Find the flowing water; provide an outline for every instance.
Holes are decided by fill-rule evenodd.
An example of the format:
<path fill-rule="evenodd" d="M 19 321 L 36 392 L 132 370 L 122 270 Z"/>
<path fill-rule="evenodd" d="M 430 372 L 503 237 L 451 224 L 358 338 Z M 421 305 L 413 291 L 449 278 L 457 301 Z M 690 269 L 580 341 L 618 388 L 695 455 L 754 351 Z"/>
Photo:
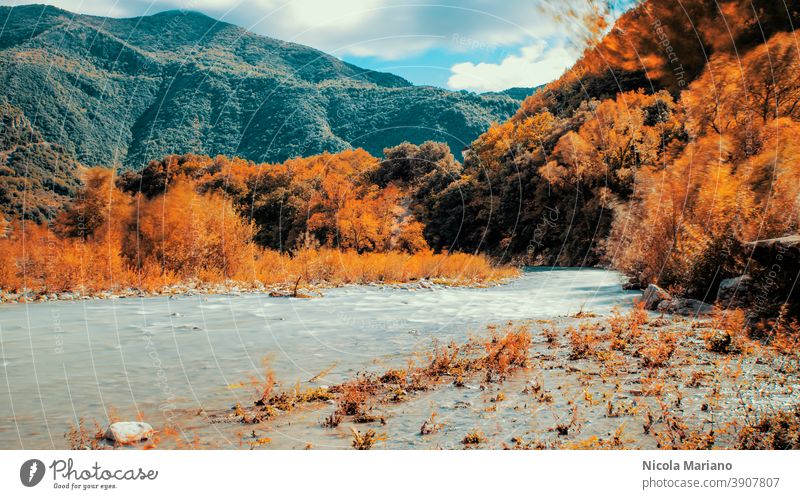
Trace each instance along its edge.
<path fill-rule="evenodd" d="M 263 372 L 262 362 L 266 358 L 278 381 L 287 386 L 306 381 L 323 372 L 319 384 L 331 385 L 353 377 L 358 371 L 403 366 L 412 353 L 429 350 L 433 342 L 465 341 L 471 334 L 485 333 L 484 325 L 512 320 L 547 319 L 587 311 L 604 314 L 616 306 L 627 307 L 636 293 L 622 291 L 620 274 L 598 269 L 530 269 L 511 284 L 486 288 L 409 289 L 385 286 L 351 286 L 326 291 L 324 297 L 312 299 L 278 298 L 260 294 L 159 297 L 0 305 L 0 448 L 65 448 L 65 432 L 80 418 L 104 424 L 114 413 L 123 420 L 134 419 L 140 411 L 154 427 L 174 418 L 183 421 L 187 434 L 199 434 L 214 447 L 236 447 L 236 429 L 198 423 L 189 416 L 203 409 L 209 411 L 229 408 L 238 401 L 245 405 L 253 402 L 252 386 L 237 387 Z M 347 447 L 341 430 L 322 430 L 318 422 L 325 409 L 310 413 L 293 422 L 269 427 L 276 447 L 293 448 L 313 439 L 315 447 Z M 421 398 L 403 410 L 414 412 L 414 418 L 398 418 L 392 430 L 395 447 L 413 447 L 409 435 L 419 432 L 420 414 L 431 412 L 431 407 L 458 403 L 456 392 L 445 392 L 435 401 Z"/>

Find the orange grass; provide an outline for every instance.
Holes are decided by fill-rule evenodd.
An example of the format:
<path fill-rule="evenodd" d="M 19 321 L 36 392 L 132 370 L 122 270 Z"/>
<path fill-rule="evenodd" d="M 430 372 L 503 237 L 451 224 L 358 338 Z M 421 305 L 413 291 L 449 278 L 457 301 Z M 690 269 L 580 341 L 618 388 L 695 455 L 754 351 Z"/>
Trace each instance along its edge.
<path fill-rule="evenodd" d="M 159 260 L 148 257 L 138 269 L 123 255 L 118 244 L 107 240 L 96 241 L 61 237 L 45 227 L 32 224 L 17 224 L 9 237 L 0 237 L 0 291 L 37 295 L 68 292 L 88 294 L 137 290 L 151 292 L 174 292 L 177 285 L 201 289 L 208 286 L 223 285 L 257 289 L 261 286 L 292 288 L 299 279 L 304 286 L 379 283 L 405 283 L 426 279 L 448 285 L 467 285 L 502 281 L 516 276 L 520 273 L 516 268 L 493 266 L 485 256 L 457 253 L 434 253 L 427 249 L 414 254 L 395 251 L 380 253 L 364 253 L 327 247 L 302 249 L 290 254 L 261 248 L 249 242 L 236 248 L 238 259 L 224 259 L 224 264 L 189 258 L 178 267 L 162 265 Z"/>

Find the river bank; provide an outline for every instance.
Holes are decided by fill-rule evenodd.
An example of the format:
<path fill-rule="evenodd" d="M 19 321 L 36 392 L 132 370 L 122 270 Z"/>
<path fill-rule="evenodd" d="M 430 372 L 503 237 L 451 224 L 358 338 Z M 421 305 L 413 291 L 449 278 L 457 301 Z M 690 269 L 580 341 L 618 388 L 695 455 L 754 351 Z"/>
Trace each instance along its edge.
<path fill-rule="evenodd" d="M 625 313 L 596 314 L 584 312 L 545 320 L 512 321 L 473 331 L 465 342 L 435 343 L 432 349 L 382 363 L 364 364 L 354 375 L 328 386 L 326 370 L 302 382 L 282 382 L 267 362 L 256 378 L 229 386 L 231 407 L 209 407 L 174 412 L 172 422 L 138 448 L 196 448 L 293 449 L 332 448 L 381 449 L 775 449 L 800 447 L 800 393 L 796 391 L 800 371 L 796 350 L 779 350 L 748 338 L 736 314 L 701 320 L 659 316 L 634 308 Z M 70 445 L 113 449 L 113 443 L 93 437 L 89 426 L 70 432 Z"/>
<path fill-rule="evenodd" d="M 117 261 L 108 262 L 85 255 L 63 263 L 38 254 L 34 257 L 0 252 L 0 303 L 19 303 L 100 298 L 111 299 L 134 297 L 256 293 L 266 293 L 278 296 L 311 296 L 321 290 L 348 285 L 378 285 L 418 287 L 443 286 L 480 286 L 504 283 L 521 275 L 518 267 L 498 264 L 483 255 L 456 253 L 434 253 L 429 250 L 408 253 L 397 251 L 365 253 L 331 248 L 310 248 L 290 254 L 266 251 L 238 272 L 231 274 L 212 268 L 200 268 L 180 273 L 166 271 L 160 266 L 148 265 L 138 271 Z"/>
<path fill-rule="evenodd" d="M 416 279 L 405 282 L 388 282 L 380 281 L 358 282 L 316 282 L 302 286 L 290 283 L 267 285 L 259 282 L 253 283 L 232 281 L 221 283 L 190 282 L 165 286 L 159 289 L 148 290 L 131 288 L 97 291 L 65 291 L 54 293 L 28 291 L 16 292 L 8 292 L 0 289 L 0 304 L 15 304 L 60 301 L 105 300 L 116 300 L 130 298 L 171 297 L 183 297 L 217 295 L 240 296 L 244 294 L 265 294 L 276 297 L 312 298 L 323 296 L 326 290 L 349 286 L 365 286 L 415 290 L 436 289 L 451 287 L 486 287 L 506 285 L 517 276 L 505 276 L 497 278 L 470 280 L 456 278 Z"/>

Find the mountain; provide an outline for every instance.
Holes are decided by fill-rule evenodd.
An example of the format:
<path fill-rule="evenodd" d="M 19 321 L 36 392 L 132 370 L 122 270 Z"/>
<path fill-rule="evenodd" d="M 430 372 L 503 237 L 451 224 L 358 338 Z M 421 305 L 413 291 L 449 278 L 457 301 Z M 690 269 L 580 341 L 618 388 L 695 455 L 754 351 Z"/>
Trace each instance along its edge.
<path fill-rule="evenodd" d="M 0 78 L 6 102 L 22 112 L 35 132 L 86 165 L 114 165 L 137 169 L 170 153 L 224 154 L 259 161 L 280 161 L 293 157 L 361 147 L 374 154 L 403 141 L 419 143 L 429 140 L 446 141 L 457 155 L 493 122 L 505 120 L 519 108 L 520 100 L 505 94 L 479 95 L 414 85 L 395 75 L 362 69 L 312 48 L 265 37 L 192 11 L 170 11 L 144 17 L 118 19 L 79 15 L 49 6 L 0 7 Z"/>
<path fill-rule="evenodd" d="M 21 110 L 9 104 L 0 95 L 0 219 L 4 215 L 26 214 L 26 218 L 39 222 L 44 222 L 49 219 L 74 195 L 80 184 L 78 177 L 78 170 L 80 166 L 62 146 L 48 142 L 34 129 Z"/>
<path fill-rule="evenodd" d="M 506 95 L 514 99 L 518 100 L 523 101 L 530 96 L 536 93 L 540 89 L 545 87 L 545 85 L 540 85 L 533 87 L 513 87 L 503 90 L 495 92 L 487 92 L 480 94 L 485 96 L 492 95 Z"/>

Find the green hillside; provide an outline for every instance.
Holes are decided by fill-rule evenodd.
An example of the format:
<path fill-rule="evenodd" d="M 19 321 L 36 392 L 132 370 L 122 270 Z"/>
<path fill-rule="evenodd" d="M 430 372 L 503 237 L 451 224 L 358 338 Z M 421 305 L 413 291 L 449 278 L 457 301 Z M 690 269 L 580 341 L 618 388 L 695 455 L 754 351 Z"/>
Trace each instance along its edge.
<path fill-rule="evenodd" d="M 59 145 L 81 163 L 139 168 L 151 160 L 172 153 L 232 154 L 256 161 L 281 161 L 290 157 L 361 147 L 374 154 L 405 140 L 418 143 L 430 140 L 446 141 L 457 155 L 494 121 L 502 121 L 517 111 L 520 101 L 505 94 L 481 95 L 414 86 L 399 76 L 361 69 L 314 49 L 261 36 L 195 12 L 169 11 L 146 17 L 117 19 L 78 15 L 49 6 L 0 7 L 0 85 L 8 102 L 19 109 L 45 140 Z"/>
<path fill-rule="evenodd" d="M 25 213 L 26 218 L 39 222 L 48 220 L 70 200 L 79 186 L 79 182 L 77 173 L 79 166 L 72 157 L 59 145 L 45 141 L 39 133 L 35 131 L 20 110 L 10 105 L 0 95 L 0 221 L 5 215 L 12 216 Z"/>

